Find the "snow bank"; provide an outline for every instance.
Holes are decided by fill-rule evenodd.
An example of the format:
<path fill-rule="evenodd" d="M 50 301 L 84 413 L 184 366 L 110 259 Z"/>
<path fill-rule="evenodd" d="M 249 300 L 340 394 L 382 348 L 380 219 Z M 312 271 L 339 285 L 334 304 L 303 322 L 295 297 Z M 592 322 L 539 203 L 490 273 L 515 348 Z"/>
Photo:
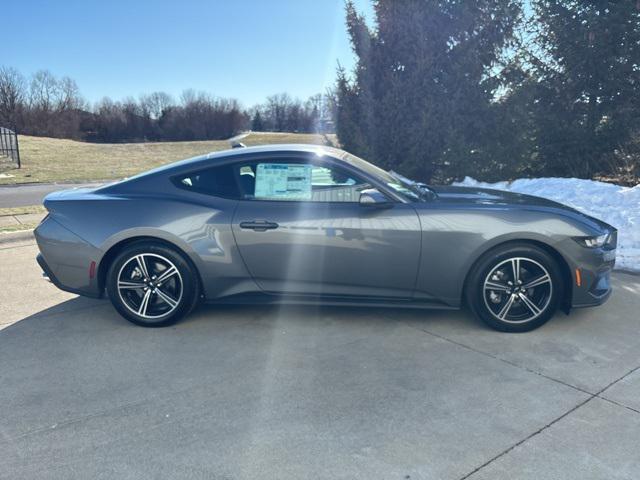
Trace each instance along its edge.
<path fill-rule="evenodd" d="M 616 268 L 640 272 L 640 185 L 630 188 L 596 181 L 570 178 L 551 178 L 519 179 L 512 182 L 484 183 L 467 177 L 462 181 L 453 185 L 483 187 L 510 191 L 544 197 L 569 206 L 606 222 L 618 229 L 618 244 Z"/>

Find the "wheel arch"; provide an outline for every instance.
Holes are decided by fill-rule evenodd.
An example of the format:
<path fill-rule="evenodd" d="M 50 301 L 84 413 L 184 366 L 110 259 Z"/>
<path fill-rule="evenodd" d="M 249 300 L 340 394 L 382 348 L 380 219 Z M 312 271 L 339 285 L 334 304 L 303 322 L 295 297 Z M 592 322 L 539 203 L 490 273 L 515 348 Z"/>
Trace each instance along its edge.
<path fill-rule="evenodd" d="M 468 284 L 474 270 L 484 256 L 495 250 L 503 248 L 510 245 L 531 245 L 540 248 L 550 255 L 556 262 L 561 271 L 564 282 L 563 289 L 563 297 L 561 300 L 560 306 L 565 313 L 569 313 L 571 306 L 571 302 L 573 286 L 573 279 L 569 265 L 560 252 L 551 245 L 540 240 L 528 239 L 510 239 L 493 245 L 481 252 L 467 270 L 464 279 L 461 300 L 461 304 L 466 303 L 467 296 Z"/>
<path fill-rule="evenodd" d="M 203 283 L 201 274 L 196 264 L 188 253 L 178 245 L 168 240 L 150 235 L 140 235 L 123 239 L 110 246 L 100 260 L 97 270 L 98 286 L 100 293 L 104 292 L 107 273 L 111 264 L 118 254 L 125 248 L 133 244 L 140 243 L 151 242 L 165 246 L 175 251 L 184 258 L 187 263 L 191 266 L 196 273 L 196 277 L 200 292 L 202 292 Z"/>

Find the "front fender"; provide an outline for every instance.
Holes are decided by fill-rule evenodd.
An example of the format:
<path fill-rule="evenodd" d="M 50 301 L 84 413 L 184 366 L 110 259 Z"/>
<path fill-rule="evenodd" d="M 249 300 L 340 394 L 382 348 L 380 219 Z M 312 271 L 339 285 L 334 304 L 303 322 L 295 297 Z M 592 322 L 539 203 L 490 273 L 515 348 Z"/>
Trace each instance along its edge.
<path fill-rule="evenodd" d="M 422 254 L 415 295 L 417 299 L 436 299 L 455 307 L 460 307 L 465 280 L 474 263 L 485 253 L 503 243 L 514 241 L 530 241 L 544 245 L 560 253 L 566 259 L 559 245 L 570 237 L 588 234 L 590 230 L 578 222 L 566 217 L 543 212 L 514 209 L 486 209 L 440 208 L 419 210 L 422 227 Z"/>

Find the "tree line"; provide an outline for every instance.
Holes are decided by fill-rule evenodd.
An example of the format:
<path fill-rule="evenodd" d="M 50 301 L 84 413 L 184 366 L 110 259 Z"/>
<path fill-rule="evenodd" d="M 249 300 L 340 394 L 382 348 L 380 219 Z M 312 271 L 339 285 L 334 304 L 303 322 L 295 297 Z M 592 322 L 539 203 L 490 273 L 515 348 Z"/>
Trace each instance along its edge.
<path fill-rule="evenodd" d="M 312 96 L 304 102 L 291 98 L 286 92 L 268 97 L 266 102 L 253 108 L 251 112 L 251 129 L 255 131 L 300 132 L 333 132 L 336 109 L 336 102 L 335 93 L 331 90 L 326 93 Z"/>
<path fill-rule="evenodd" d="M 590 177 L 604 175 L 635 180 L 640 176 L 640 0 L 571 0 L 375 0 L 375 17 L 370 25 L 349 0 L 346 13 L 348 30 L 358 62 L 353 72 L 338 71 L 337 130 L 339 140 L 346 149 L 423 181 L 445 182 L 468 175 L 487 180 L 546 175 Z"/>
<path fill-rule="evenodd" d="M 21 134 L 67 138 L 96 142 L 178 141 L 226 139 L 244 130 L 303 132 L 331 131 L 333 127 L 332 115 L 335 110 L 333 97 L 330 93 L 314 95 L 305 101 L 292 98 L 286 93 L 269 96 L 265 103 L 245 110 L 237 100 L 213 96 L 205 92 L 185 90 L 177 101 L 167 92 L 156 92 L 142 95 L 137 99 L 130 97 L 118 102 L 106 97 L 92 105 L 82 97 L 75 81 L 68 77 L 58 78 L 46 70 L 38 71 L 28 79 L 12 67 L 0 67 L 0 125 L 13 128 Z"/>
<path fill-rule="evenodd" d="M 17 128 L 20 133 L 106 142 L 157 140 L 196 140 L 228 138 L 244 129 L 303 132 L 330 131 L 334 128 L 344 148 L 381 166 L 427 182 L 447 182 L 468 175 L 488 181 L 526 176 L 606 176 L 633 183 L 640 175 L 640 0 L 373 0 L 375 17 L 368 23 L 349 0 L 346 4 L 346 23 L 358 64 L 350 73 L 338 67 L 335 90 L 302 101 L 285 94 L 272 95 L 264 103 L 245 110 L 237 101 L 187 89 L 177 101 L 163 91 L 117 101 L 106 98 L 91 106 L 82 98 L 75 82 L 67 77 L 57 78 L 47 71 L 38 71 L 28 80 L 13 68 L 0 67 L 0 124 Z"/>

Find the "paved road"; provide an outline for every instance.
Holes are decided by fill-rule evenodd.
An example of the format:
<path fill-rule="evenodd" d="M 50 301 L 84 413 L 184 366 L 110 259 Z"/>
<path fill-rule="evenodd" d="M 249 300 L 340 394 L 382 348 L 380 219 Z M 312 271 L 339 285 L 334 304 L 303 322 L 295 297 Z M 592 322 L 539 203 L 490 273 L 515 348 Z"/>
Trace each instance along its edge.
<path fill-rule="evenodd" d="M 100 183 L 90 183 L 86 184 L 40 184 L 18 185 L 7 185 L 0 186 L 0 208 L 27 206 L 32 205 L 37 205 L 42 203 L 42 199 L 48 194 L 55 191 L 71 188 L 84 187 L 88 187 L 100 185 Z"/>
<path fill-rule="evenodd" d="M 36 248 L 29 242 L 17 247 L 0 246 L 0 302 L 4 327 L 0 332 L 0 478 L 59 479 L 165 478 L 224 479 L 521 479 L 640 479 L 640 337 L 639 333 L 640 277 L 619 273 L 612 276 L 616 291 L 607 306 L 560 315 L 538 331 L 519 335 L 501 334 L 488 330 L 463 313 L 333 308 L 278 308 L 248 307 L 202 308 L 180 325 L 165 329 L 143 329 L 124 322 L 105 301 L 83 299 L 59 291 L 43 281 L 33 259 Z"/>

